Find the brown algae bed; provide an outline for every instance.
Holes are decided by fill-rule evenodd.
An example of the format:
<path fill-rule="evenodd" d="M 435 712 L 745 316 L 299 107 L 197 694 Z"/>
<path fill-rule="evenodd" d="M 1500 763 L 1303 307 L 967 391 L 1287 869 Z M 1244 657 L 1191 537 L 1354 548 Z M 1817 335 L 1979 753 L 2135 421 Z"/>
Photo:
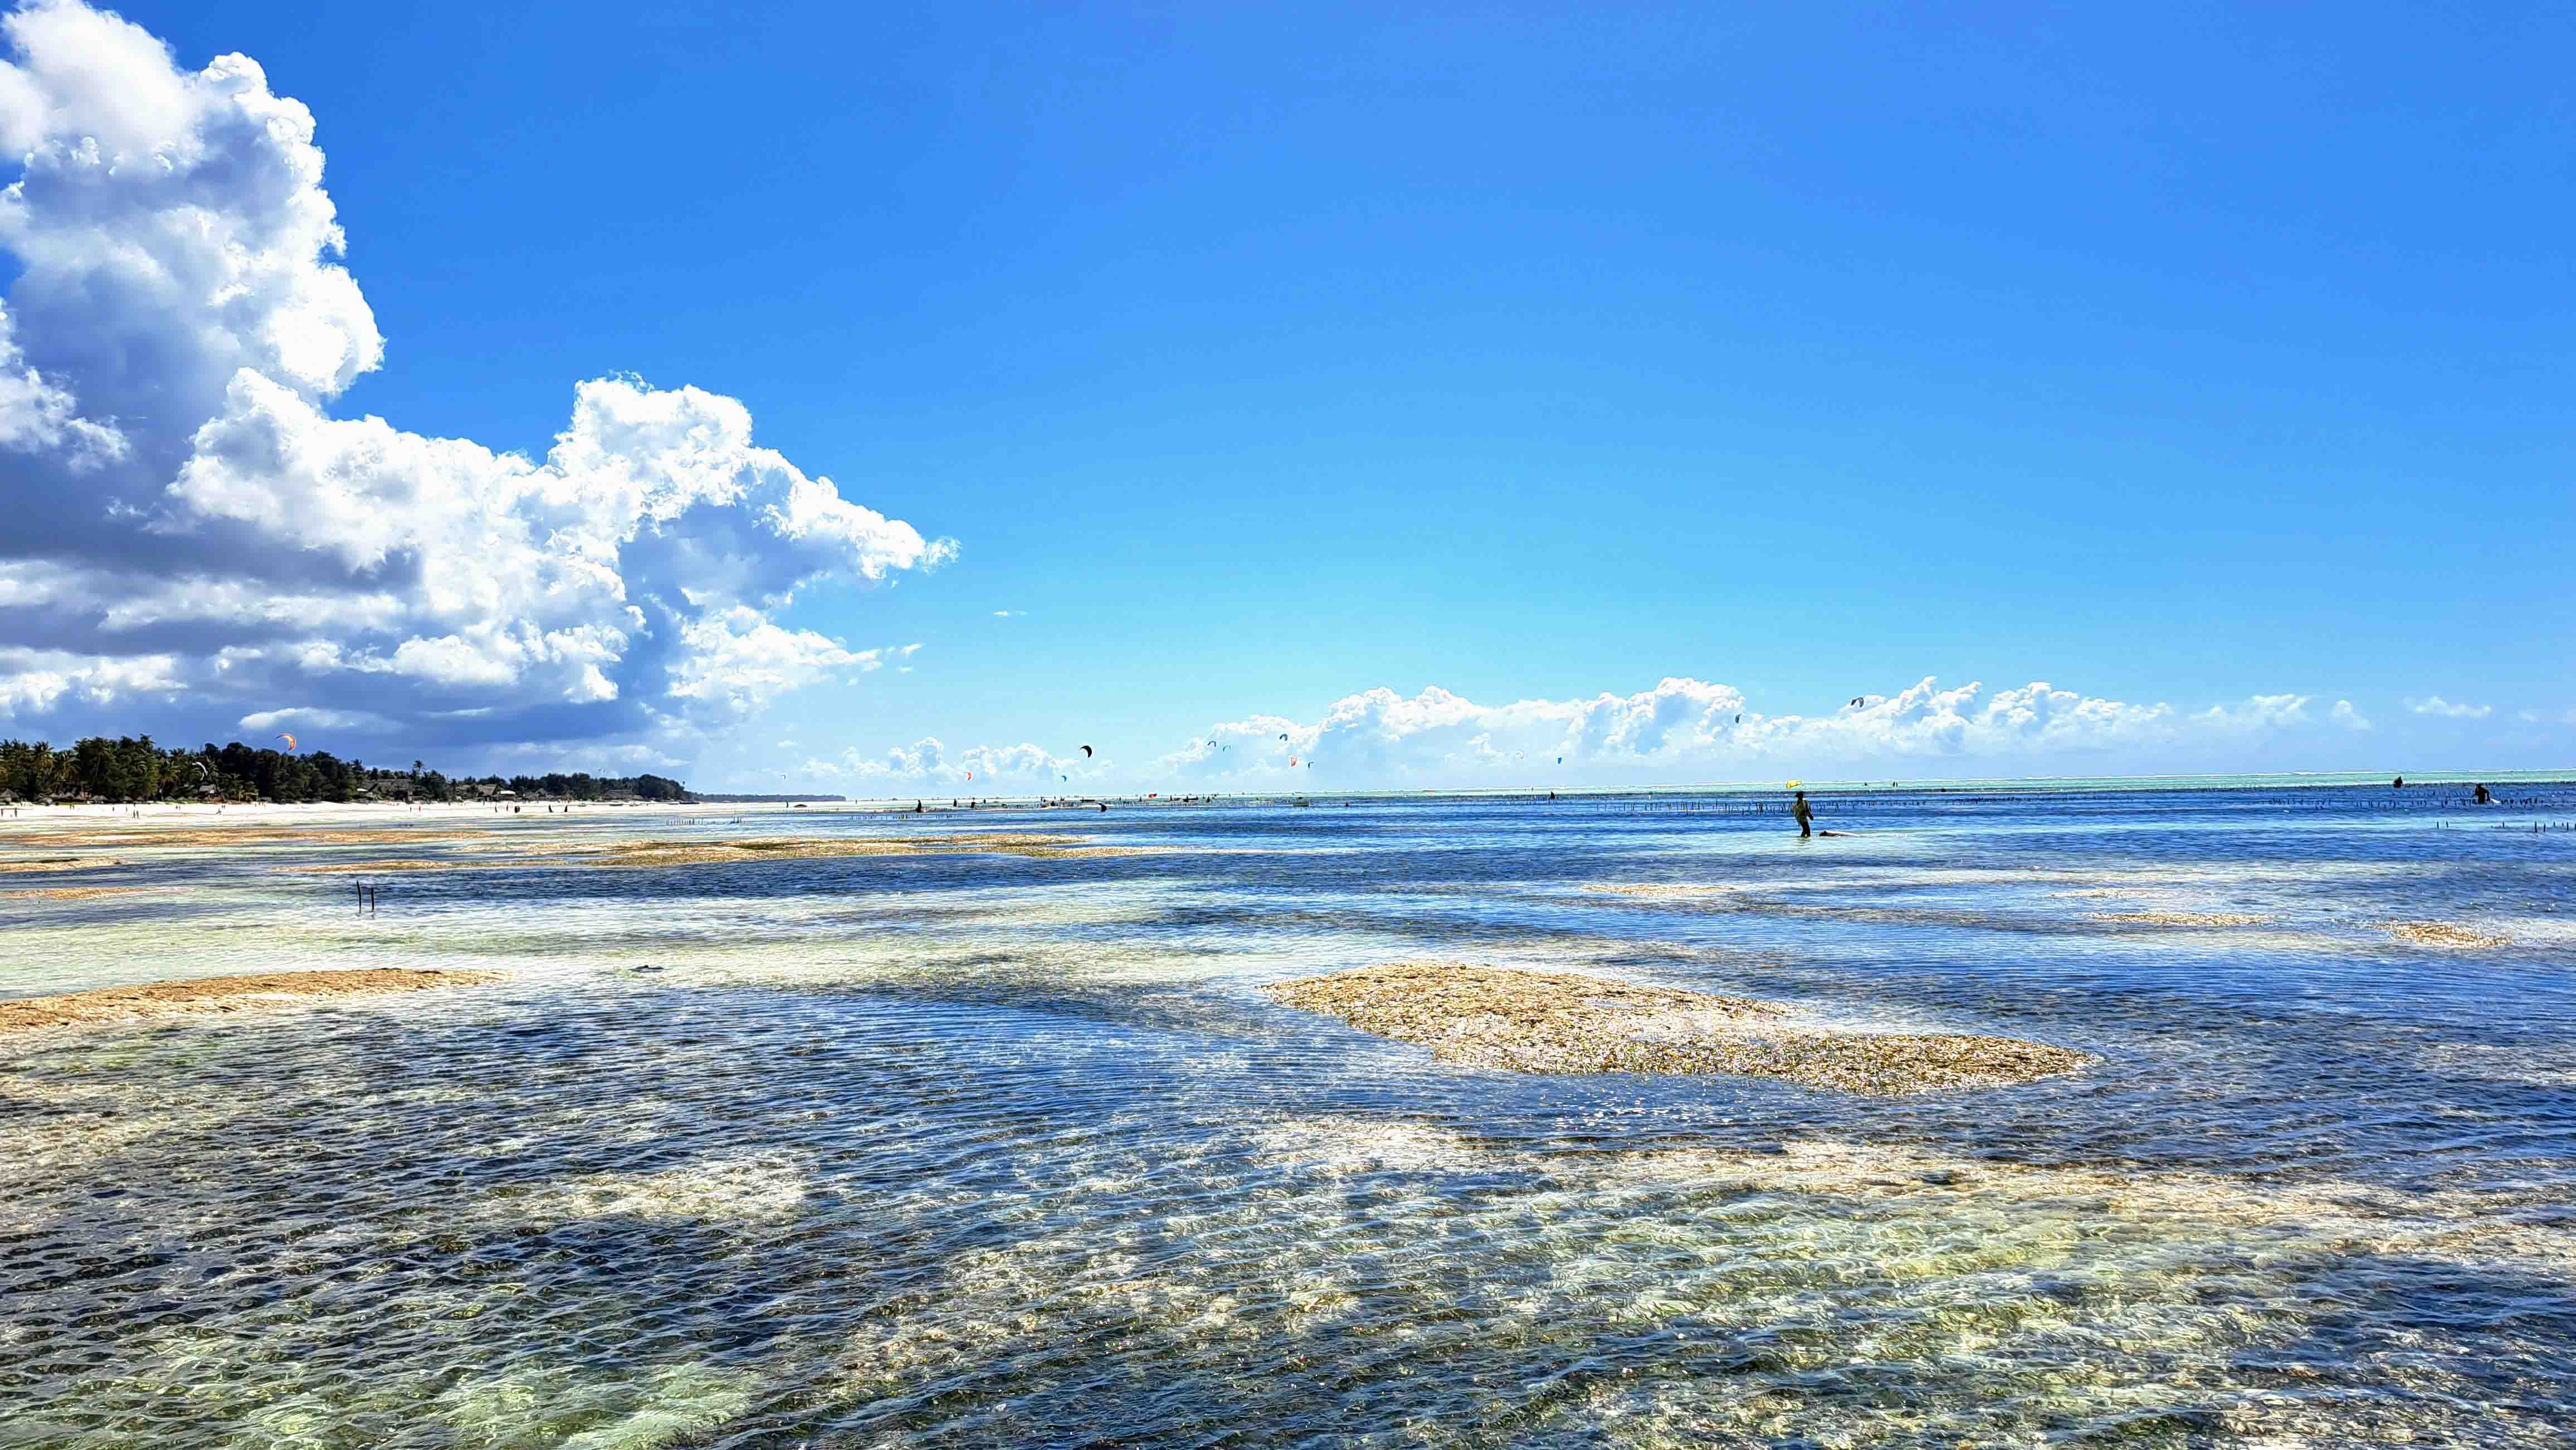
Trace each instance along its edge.
<path fill-rule="evenodd" d="M 1797 1023 L 1777 1004 L 1574 974 L 1501 969 L 1453 962 L 1404 961 L 1271 985 L 1265 992 L 1287 1005 L 1335 1016 L 1367 1032 L 1429 1046 L 1439 1061 L 1536 1073 L 1739 1073 L 1852 1093 L 1891 1096 L 1964 1087 L 2015 1084 L 2076 1070 L 2093 1061 L 2087 1054 L 2028 1041 L 1975 1035 L 1863 1033 Z"/>
<path fill-rule="evenodd" d="M 0 860 L 0 873 L 31 874 L 122 866 L 121 860 L 101 857 L 71 857 L 67 856 Z"/>
<path fill-rule="evenodd" d="M 2239 913 L 2156 911 L 2118 913 L 2093 913 L 2093 919 L 2107 923 L 2145 925 L 2228 928 L 2262 924 L 2267 919 L 2258 915 Z"/>
<path fill-rule="evenodd" d="M 285 1002 L 404 992 L 498 981 L 500 973 L 378 968 L 232 975 L 162 982 L 0 1002 L 0 1033 L 68 1026 L 106 1024 L 138 1019 L 221 1014 Z"/>

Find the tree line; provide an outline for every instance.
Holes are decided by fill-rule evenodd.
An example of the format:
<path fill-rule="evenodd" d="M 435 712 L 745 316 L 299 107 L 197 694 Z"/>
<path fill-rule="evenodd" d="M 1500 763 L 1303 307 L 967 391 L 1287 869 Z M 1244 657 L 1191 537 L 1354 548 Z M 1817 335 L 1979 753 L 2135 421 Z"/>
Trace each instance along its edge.
<path fill-rule="evenodd" d="M 164 747 L 145 737 L 90 737 L 61 750 L 41 741 L 0 740 L 0 798 L 39 803 L 87 799 L 112 802 L 197 801 L 345 802 L 362 799 L 463 800 L 495 798 L 505 791 L 520 799 L 593 800 L 612 798 L 675 801 L 693 799 L 680 781 L 660 776 L 596 777 L 585 772 L 451 778 L 415 759 L 408 770 L 371 767 L 359 760 L 341 760 L 327 751 L 295 752 L 234 743 L 189 749 Z"/>

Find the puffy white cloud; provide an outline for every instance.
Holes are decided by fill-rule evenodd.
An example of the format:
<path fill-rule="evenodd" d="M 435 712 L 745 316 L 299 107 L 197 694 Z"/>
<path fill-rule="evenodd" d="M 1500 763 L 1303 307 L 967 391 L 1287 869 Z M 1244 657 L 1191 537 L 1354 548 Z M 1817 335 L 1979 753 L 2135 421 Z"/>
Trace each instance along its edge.
<path fill-rule="evenodd" d="M 1033 745 L 953 751 L 933 737 L 871 757 L 856 750 L 806 760 L 793 779 L 864 795 L 967 786 L 1020 794 L 1077 789 L 1473 787 L 1557 780 L 1610 784 L 1749 779 L 2042 774 L 2066 767 L 2102 773 L 2238 766 L 2271 742 L 2308 740 L 2321 724 L 2368 729 L 2346 701 L 2319 723 L 2305 694 L 2262 695 L 2194 712 L 2092 696 L 2041 682 L 1990 691 L 1976 682 L 1946 689 L 1929 677 L 1892 694 L 1868 694 L 1826 714 L 1764 714 L 1733 686 L 1675 676 L 1637 693 L 1485 705 L 1436 686 L 1408 696 L 1381 687 L 1345 696 L 1312 721 L 1257 714 L 1205 728 L 1182 747 L 1132 770 L 1102 759 L 1058 758 Z"/>
<path fill-rule="evenodd" d="M 1409 698 L 1381 688 L 1344 697 L 1312 723 L 1260 715 L 1214 726 L 1156 763 L 1157 771 L 1204 783 L 1386 785 L 1414 782 L 1488 783 L 1562 768 L 1597 779 L 1723 778 L 1940 769 L 1953 762 L 1984 761 L 2004 771 L 2085 758 L 2127 770 L 2198 747 L 2257 740 L 2308 725 L 2307 695 L 2266 695 L 2185 715 L 2165 703 L 2135 704 L 2083 694 L 2041 682 L 1988 692 L 1979 682 L 1945 689 L 1930 677 L 1891 695 L 1865 695 L 1829 714 L 1773 716 L 1751 709 L 1739 689 L 1693 679 L 1670 678 L 1639 693 L 1483 706 L 1435 686 Z"/>
<path fill-rule="evenodd" d="M 69 700 L 102 706 L 134 695 L 171 695 L 183 687 L 173 658 L 162 654 L 97 660 L 58 651 L 0 646 L 0 716 L 47 711 Z"/>
<path fill-rule="evenodd" d="M 748 606 L 712 611 L 680 631 L 690 650 L 673 671 L 672 694 L 694 699 L 720 702 L 735 715 L 747 715 L 776 696 L 842 669 L 864 674 L 881 668 L 888 657 L 906 658 L 921 647 L 917 644 L 886 650 L 851 651 L 818 632 L 782 628 Z"/>
<path fill-rule="evenodd" d="M 183 686 L 207 708 L 298 709 L 387 720 L 428 742 L 686 733 L 831 673 L 873 669 L 882 657 L 777 618 L 806 589 L 829 580 L 868 584 L 946 561 L 956 548 L 864 506 L 754 440 L 750 410 L 732 398 L 616 377 L 578 384 L 569 421 L 542 459 L 329 412 L 329 402 L 385 354 L 372 312 L 348 271 L 311 114 L 237 54 L 189 72 L 143 29 L 72 0 L 33 0 L 0 23 L 16 59 L 0 65 L 0 146 L 19 159 L 20 178 L 0 194 L 0 244 L 20 268 L 0 315 L 0 494 L 16 525 L 0 534 L 0 646 L 34 662 L 0 666 L 0 710 L 23 715 Z"/>
<path fill-rule="evenodd" d="M 1038 745 L 977 746 L 953 753 L 936 737 L 925 737 L 908 746 L 898 747 L 871 758 L 852 747 L 836 758 L 811 758 L 804 762 L 799 779 L 810 783 L 842 785 L 863 796 L 879 786 L 887 792 L 974 787 L 976 794 L 1009 792 L 1044 793 L 1078 785 L 1108 763 L 1080 757 L 1056 757 Z"/>
<path fill-rule="evenodd" d="M 2211 732 L 2244 734 L 2264 732 L 2306 723 L 2306 708 L 2312 697 L 2294 694 L 2254 695 L 2235 705 L 2214 705 L 2192 717 L 2193 721 Z"/>
<path fill-rule="evenodd" d="M 2423 698 L 2408 698 L 2405 703 L 2408 709 L 2415 714 L 2456 719 L 2476 720 L 2485 718 L 2493 712 L 2491 706 L 2449 702 L 2436 695 Z"/>
<path fill-rule="evenodd" d="M 2373 722 L 2361 715 L 2351 701 L 2338 699 L 2329 715 L 2331 722 L 2356 731 L 2367 731 L 2374 728 Z"/>

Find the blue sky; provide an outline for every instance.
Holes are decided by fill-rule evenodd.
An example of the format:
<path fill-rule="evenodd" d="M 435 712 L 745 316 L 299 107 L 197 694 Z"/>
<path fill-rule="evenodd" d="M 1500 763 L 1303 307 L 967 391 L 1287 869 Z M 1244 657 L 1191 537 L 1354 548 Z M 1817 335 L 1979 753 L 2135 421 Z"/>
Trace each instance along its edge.
<path fill-rule="evenodd" d="M 1418 740 L 1350 697 L 1440 689 L 1482 707 L 1649 696 L 1669 676 L 1727 686 L 1759 717 L 1817 722 L 1926 678 L 2173 708 L 2169 724 L 2097 737 L 2004 730 L 1956 752 L 1902 720 L 1731 751 L 1708 732 L 1587 758 L 1595 780 L 1764 777 L 1825 738 L 1900 775 L 2258 766 L 2571 764 L 2569 378 L 2569 15 L 2539 6 L 1925 10 L 1816 6 L 1775 13 L 1512 8 L 875 9 L 845 6 L 356 7 L 127 5 L 185 74 L 239 51 L 312 113 L 351 273 L 382 337 L 382 365 L 308 392 L 330 415 L 542 457 L 585 379 L 626 376 L 740 400 L 757 443 L 955 555 L 893 560 L 866 588 L 818 568 L 763 619 L 881 655 L 691 716 L 559 711 L 517 677 L 482 707 L 456 675 L 436 700 L 382 699 L 393 673 L 271 693 L 361 752 L 664 759 L 715 785 L 810 784 L 869 793 L 948 781 L 971 749 L 1031 782 L 1088 742 L 1130 783 L 1193 778 L 1171 754 L 1225 722 L 1282 719 L 1351 785 L 1491 779 L 1498 717 L 1445 715 Z M 23 696 L 12 734 L 112 719 L 219 736 L 251 713 L 179 661 L 160 694 Z M 31 307 L 12 297 L 30 362 L 50 378 Z M 2192 729 L 2211 706 L 2263 728 Z M 938 767 L 886 751 L 944 741 Z M 511 724 L 440 737 L 457 718 Z"/>

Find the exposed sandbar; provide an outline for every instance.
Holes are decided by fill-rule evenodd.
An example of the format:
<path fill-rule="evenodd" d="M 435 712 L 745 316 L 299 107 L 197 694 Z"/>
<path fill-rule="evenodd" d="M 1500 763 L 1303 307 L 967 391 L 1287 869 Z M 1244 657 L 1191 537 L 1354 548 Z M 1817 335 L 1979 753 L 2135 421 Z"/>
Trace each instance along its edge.
<path fill-rule="evenodd" d="M 2511 938 L 2440 922 L 2416 921 L 2400 921 L 2386 924 L 2384 930 L 2399 939 L 2417 945 L 2472 949 L 2503 947 L 2511 944 Z"/>
<path fill-rule="evenodd" d="M 1853 1093 L 1891 1095 L 2017 1083 L 2076 1070 L 2093 1060 L 2081 1052 L 2014 1039 L 1950 1034 L 1873 1034 L 1795 1023 L 1777 1004 L 1581 975 L 1500 969 L 1448 962 L 1411 961 L 1362 968 L 1274 985 L 1264 990 L 1288 1005 L 1335 1016 L 1366 1031 L 1428 1046 L 1442 1061 L 1537 1073 L 1740 1073 Z"/>
<path fill-rule="evenodd" d="M 128 893 L 145 889 L 132 886 L 78 886 L 0 891 L 0 900 L 79 900 Z"/>
<path fill-rule="evenodd" d="M 290 1001 L 348 997 L 471 985 L 500 979 L 498 973 L 379 968 L 217 976 L 12 1000 L 0 1000 L 0 1033 L 167 1017 L 221 1014 Z"/>

